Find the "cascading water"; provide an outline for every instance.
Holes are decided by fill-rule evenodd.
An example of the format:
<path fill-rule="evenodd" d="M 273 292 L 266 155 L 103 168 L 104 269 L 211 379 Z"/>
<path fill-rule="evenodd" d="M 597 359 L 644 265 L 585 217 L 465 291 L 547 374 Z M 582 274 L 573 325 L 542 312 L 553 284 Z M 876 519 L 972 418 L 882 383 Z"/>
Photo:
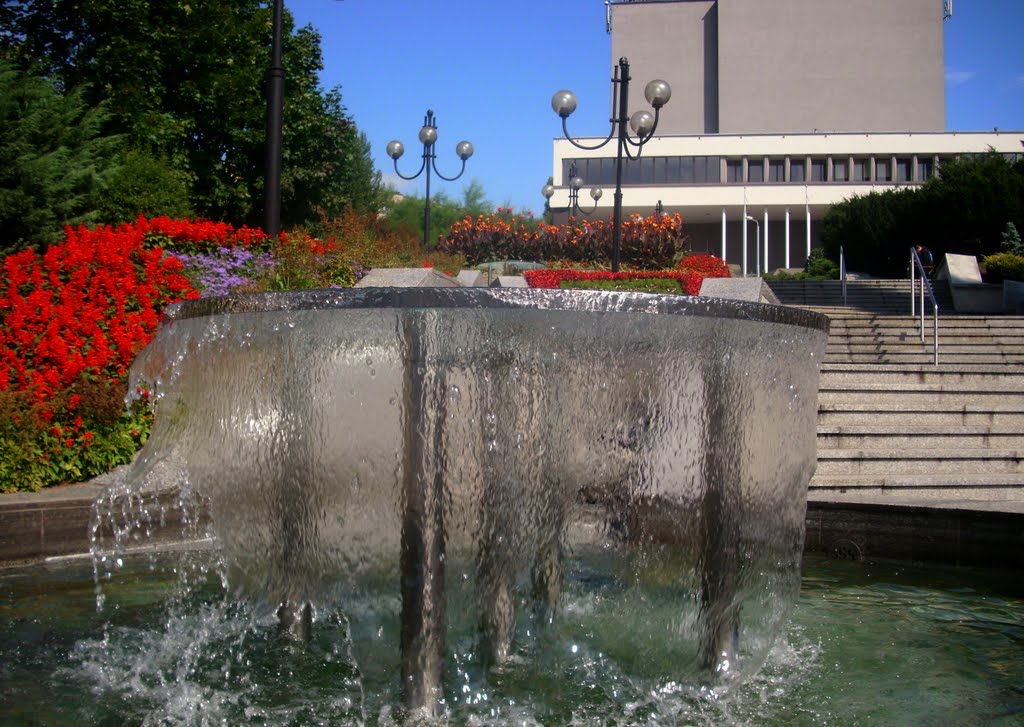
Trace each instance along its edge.
<path fill-rule="evenodd" d="M 208 548 L 177 567 L 188 574 L 171 610 L 183 608 L 216 571 L 227 608 L 253 609 L 248 639 L 259 641 L 270 613 L 279 630 L 316 644 L 317 631 L 345 633 L 329 660 L 347 664 L 338 678 L 338 699 L 355 700 L 341 682 L 358 684 L 360 720 L 398 705 L 426 714 L 455 716 L 506 688 L 525 702 L 516 673 L 558 669 L 615 697 L 692 688 L 720 694 L 759 669 L 799 590 L 806 485 L 814 469 L 818 368 L 824 349 L 827 319 L 804 311 L 707 299 L 620 293 L 482 289 L 405 289 L 321 291 L 201 300 L 175 306 L 132 370 L 133 387 L 147 385 L 157 397 L 157 425 L 127 480 L 97 502 L 94 557 L 102 583 L 144 531 L 171 515 L 184 521 L 189 538 L 209 539 Z"/>

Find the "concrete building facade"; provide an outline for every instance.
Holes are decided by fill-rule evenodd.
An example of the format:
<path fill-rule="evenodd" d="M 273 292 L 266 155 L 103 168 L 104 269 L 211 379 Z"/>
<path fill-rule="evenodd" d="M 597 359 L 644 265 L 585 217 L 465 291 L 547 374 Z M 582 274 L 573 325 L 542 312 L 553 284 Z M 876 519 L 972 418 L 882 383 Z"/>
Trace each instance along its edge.
<path fill-rule="evenodd" d="M 939 0 L 641 0 L 606 4 L 614 65 L 621 56 L 629 59 L 632 90 L 657 77 L 669 82 L 674 95 L 662 112 L 656 134 L 644 147 L 641 159 L 627 162 L 624 169 L 624 211 L 649 214 L 660 200 L 666 210 L 682 213 L 693 249 L 715 252 L 748 272 L 803 265 L 812 246 L 818 242 L 817 225 L 830 205 L 854 195 L 924 182 L 937 174 L 943 160 L 993 149 L 1014 156 L 1023 150 L 1024 132 L 945 132 L 943 5 Z M 586 186 L 614 186 L 614 144 L 587 153 L 558 138 L 554 144 L 554 208 L 567 205 L 568 170 L 573 163 Z M 610 212 L 613 195 L 605 194 L 599 206 Z M 591 146 L 601 139 L 580 139 Z"/>

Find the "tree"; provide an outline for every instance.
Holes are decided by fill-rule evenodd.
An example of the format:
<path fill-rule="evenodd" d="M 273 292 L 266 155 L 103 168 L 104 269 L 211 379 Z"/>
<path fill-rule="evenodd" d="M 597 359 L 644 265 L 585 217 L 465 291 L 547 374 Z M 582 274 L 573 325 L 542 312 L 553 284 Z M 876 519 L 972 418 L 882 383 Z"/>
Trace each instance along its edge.
<path fill-rule="evenodd" d="M 1020 256 L 1024 256 L 1024 244 L 1016 227 L 1013 222 L 1008 222 L 1002 236 L 1001 245 L 1002 251 Z"/>
<path fill-rule="evenodd" d="M 916 241 L 927 245 L 938 258 L 947 252 L 980 256 L 989 255 L 1000 249 L 1007 219 L 1016 226 L 1024 223 L 1024 160 L 1010 161 L 1001 154 L 991 151 L 985 154 L 954 159 L 943 163 L 939 177 L 918 188 L 907 188 L 854 197 L 830 208 L 822 223 L 823 244 L 832 259 L 838 259 L 838 248 L 843 244 L 849 268 L 884 276 L 901 276 L 906 270 L 909 246 Z"/>
<path fill-rule="evenodd" d="M 183 170 L 189 180 L 191 201 L 199 215 L 239 223 L 257 224 L 262 221 L 264 145 L 266 118 L 265 77 L 270 60 L 271 10 L 258 0 L 40 0 L 24 0 L 0 35 L 6 53 L 65 90 L 86 85 L 86 103 L 104 103 L 110 114 L 107 131 L 123 135 L 128 147 Z M 310 27 L 296 29 L 287 10 L 284 19 L 285 89 L 282 188 L 282 222 L 288 226 L 312 220 L 318 214 L 331 214 L 349 205 L 368 211 L 380 205 L 382 188 L 369 160 L 366 142 L 343 107 L 339 88 L 325 91 L 317 84 L 322 62 L 319 34 Z"/>
<path fill-rule="evenodd" d="M 100 135 L 107 111 L 102 107 L 89 108 L 78 89 L 63 96 L 49 81 L 16 70 L 6 63 L 0 62 L 0 231 L 0 253 L 31 245 L 44 247 L 59 240 L 65 225 L 98 220 L 94 194 L 112 168 L 117 139 Z"/>

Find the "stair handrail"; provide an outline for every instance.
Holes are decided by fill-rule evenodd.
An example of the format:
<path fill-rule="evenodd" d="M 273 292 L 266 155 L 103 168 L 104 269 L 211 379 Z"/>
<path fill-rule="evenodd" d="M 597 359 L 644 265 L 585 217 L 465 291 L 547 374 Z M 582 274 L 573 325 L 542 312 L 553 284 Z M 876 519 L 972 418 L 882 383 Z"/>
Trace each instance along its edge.
<path fill-rule="evenodd" d="M 922 262 L 915 248 L 911 246 L 910 250 L 911 258 L 910 262 L 911 304 L 911 317 L 916 318 L 915 303 L 917 288 L 915 277 L 916 273 L 920 275 L 921 282 L 920 291 L 920 342 L 925 343 L 924 310 L 924 297 L 926 290 L 932 305 L 934 326 L 933 332 L 934 366 L 939 364 L 938 348 L 939 344 L 938 304 L 935 297 Z"/>
<path fill-rule="evenodd" d="M 847 304 L 847 273 L 844 249 L 842 244 L 839 249 L 839 262 L 841 285 L 842 299 L 844 308 Z"/>

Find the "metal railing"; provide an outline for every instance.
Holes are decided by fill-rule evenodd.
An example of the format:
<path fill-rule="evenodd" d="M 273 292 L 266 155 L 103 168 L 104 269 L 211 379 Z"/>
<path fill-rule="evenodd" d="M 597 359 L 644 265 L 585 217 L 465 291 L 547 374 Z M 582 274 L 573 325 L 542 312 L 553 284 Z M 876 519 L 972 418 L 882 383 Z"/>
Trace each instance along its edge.
<path fill-rule="evenodd" d="M 839 255 L 839 262 L 841 285 L 842 299 L 844 308 L 847 304 L 847 273 L 844 249 L 843 246 L 840 246 Z"/>
<path fill-rule="evenodd" d="M 925 311 L 924 297 L 926 290 L 933 309 L 933 331 L 934 365 L 938 366 L 939 360 L 938 352 L 939 340 L 938 305 L 924 267 L 915 248 L 910 247 L 911 318 L 917 317 L 915 306 L 918 286 L 915 279 L 919 275 L 921 281 L 920 290 L 920 342 L 925 343 L 925 326 L 924 321 Z"/>

